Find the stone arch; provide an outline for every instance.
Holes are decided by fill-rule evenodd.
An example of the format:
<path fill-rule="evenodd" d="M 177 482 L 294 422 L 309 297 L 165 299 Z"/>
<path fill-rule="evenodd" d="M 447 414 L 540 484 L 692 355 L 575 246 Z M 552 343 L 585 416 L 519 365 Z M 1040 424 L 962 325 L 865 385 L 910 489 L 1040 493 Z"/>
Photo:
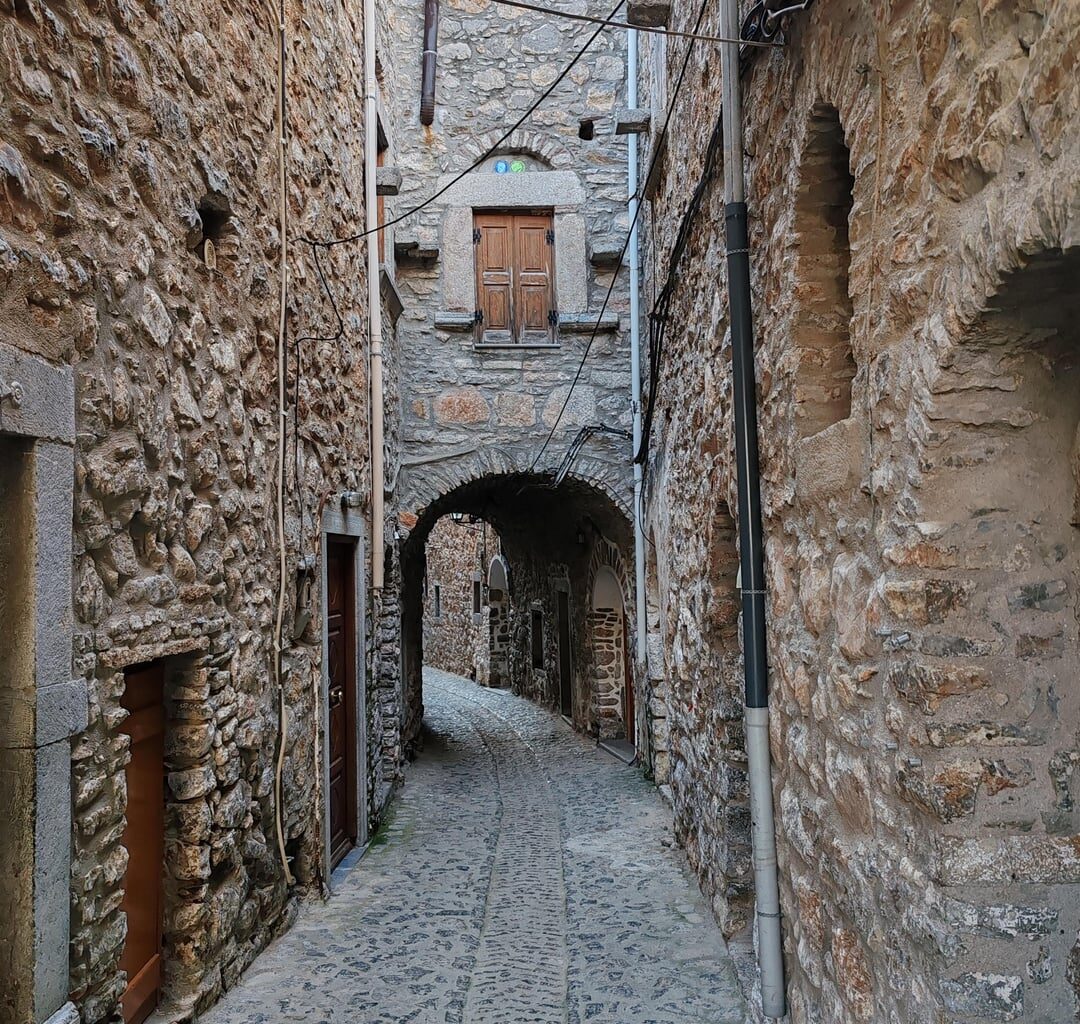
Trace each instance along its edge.
<path fill-rule="evenodd" d="M 957 843 L 984 842 L 987 862 L 1022 842 L 1044 842 L 1080 831 L 1071 763 L 1080 708 L 1075 682 L 1080 670 L 1080 507 L 1080 294 L 1080 246 L 1067 246 L 1051 236 L 1036 246 L 1020 230 L 974 282 L 962 274 L 942 288 L 963 296 L 954 319 L 928 325 L 918 405 L 913 413 L 921 476 L 911 494 L 913 525 L 889 551 L 890 570 L 883 589 L 894 635 L 906 630 L 917 642 L 889 657 L 886 693 L 909 720 L 897 734 L 931 736 L 930 752 L 902 774 L 902 791 L 916 814 L 933 829 L 945 824 Z M 968 876 L 951 864 L 937 878 L 944 889 L 965 885 L 963 899 L 987 899 L 993 880 L 987 872 Z M 1076 908 L 1080 889 L 1075 883 L 1050 886 L 1045 897 L 1054 906 Z M 995 761 L 1005 743 L 1024 749 L 1023 761 Z M 1075 954 L 1072 936 L 1052 951 L 1063 959 Z M 1019 773 L 999 784 L 997 771 Z M 995 825 L 995 839 L 985 839 L 988 822 Z M 955 760 L 960 747 L 968 760 Z"/>
<path fill-rule="evenodd" d="M 493 557 L 488 568 L 487 584 L 490 590 L 509 591 L 510 587 L 509 580 L 509 566 L 504 557 L 500 554 Z"/>
<path fill-rule="evenodd" d="M 592 594 L 592 610 L 611 609 L 621 609 L 623 605 L 621 587 L 618 579 L 610 568 L 603 566 L 597 573 L 593 581 Z"/>
<path fill-rule="evenodd" d="M 594 724 L 586 619 L 593 566 L 606 563 L 617 570 L 622 594 L 629 595 L 622 553 L 633 543 L 627 503 L 609 482 L 611 469 L 583 460 L 556 488 L 550 475 L 528 472 L 501 448 L 460 452 L 457 457 L 425 464 L 423 473 L 405 471 L 400 478 L 400 491 L 411 512 L 403 513 L 400 558 L 402 581 L 401 603 L 404 688 L 403 737 L 407 747 L 418 739 L 423 711 L 423 631 L 422 582 L 426 564 L 426 542 L 434 524 L 446 514 L 460 512 L 486 521 L 499 536 L 499 551 L 512 568 L 507 599 L 507 621 L 500 626 L 508 658 L 497 684 L 550 707 L 562 707 L 580 729 Z M 542 625 L 538 658 L 529 644 L 537 611 Z M 570 616 L 569 629 L 563 628 L 567 609 Z"/>
<path fill-rule="evenodd" d="M 524 128 L 518 128 L 506 140 L 500 141 L 502 133 L 494 130 L 470 139 L 462 148 L 457 160 L 461 168 L 469 166 L 490 150 L 492 155 L 504 155 L 512 153 L 524 153 L 544 162 L 553 169 L 571 169 L 575 163 L 573 154 L 554 136 Z"/>
<path fill-rule="evenodd" d="M 413 467 L 403 466 L 400 479 L 401 507 L 407 510 L 402 532 L 415 530 L 418 524 L 422 529 L 429 510 L 443 505 L 462 489 L 501 477 L 518 477 L 536 479 L 518 457 L 494 445 L 450 453 L 445 459 Z M 632 522 L 631 494 L 617 467 L 599 460 L 580 458 L 566 479 L 594 490 L 615 506 L 628 522 Z"/>

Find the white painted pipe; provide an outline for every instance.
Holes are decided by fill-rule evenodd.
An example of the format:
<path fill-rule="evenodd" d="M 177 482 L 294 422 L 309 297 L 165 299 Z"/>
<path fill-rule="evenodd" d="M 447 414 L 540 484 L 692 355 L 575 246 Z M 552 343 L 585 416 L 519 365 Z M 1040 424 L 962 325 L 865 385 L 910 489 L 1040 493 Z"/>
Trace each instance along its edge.
<path fill-rule="evenodd" d="M 375 30 L 375 0 L 363 0 L 364 34 L 365 128 L 364 165 L 369 343 L 370 363 L 371 477 L 372 586 L 375 591 L 381 591 L 384 585 L 384 403 L 383 394 L 382 333 L 378 205 L 376 184 L 377 170 L 377 94 Z"/>
<path fill-rule="evenodd" d="M 786 1011 L 781 925 L 769 740 L 769 708 L 744 707 L 751 811 L 753 863 L 756 895 L 757 943 L 763 1013 L 770 1018 L 782 1018 Z"/>
<path fill-rule="evenodd" d="M 638 211 L 638 137 L 632 133 L 628 137 L 628 215 L 631 226 L 629 244 L 630 333 L 631 347 L 631 397 L 633 445 L 632 459 L 639 449 L 642 433 L 641 398 L 639 240 L 636 222 Z M 633 513 L 634 517 L 635 561 L 636 647 L 636 657 L 639 665 L 645 665 L 647 648 L 647 622 L 645 564 L 645 542 L 643 530 L 643 466 L 635 461 L 633 465 L 634 489 Z M 635 109 L 638 102 L 638 31 L 630 28 L 627 32 L 627 106 Z"/>

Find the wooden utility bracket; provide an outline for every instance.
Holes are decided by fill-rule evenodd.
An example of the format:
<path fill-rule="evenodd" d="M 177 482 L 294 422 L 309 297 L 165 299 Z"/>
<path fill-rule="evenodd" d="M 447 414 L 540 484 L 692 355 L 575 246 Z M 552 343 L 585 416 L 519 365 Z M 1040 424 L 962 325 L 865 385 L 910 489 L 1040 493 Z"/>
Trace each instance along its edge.
<path fill-rule="evenodd" d="M 617 112 L 615 127 L 615 135 L 645 134 L 650 130 L 651 120 L 651 113 L 648 109 L 640 108 L 623 108 Z"/>
<path fill-rule="evenodd" d="M 632 25 L 646 27 L 666 27 L 669 21 L 671 4 L 669 0 L 630 0 L 627 7 L 627 21 Z"/>
<path fill-rule="evenodd" d="M 400 169 L 395 166 L 383 166 L 376 169 L 376 195 L 381 196 L 398 196 L 402 182 L 402 175 Z"/>

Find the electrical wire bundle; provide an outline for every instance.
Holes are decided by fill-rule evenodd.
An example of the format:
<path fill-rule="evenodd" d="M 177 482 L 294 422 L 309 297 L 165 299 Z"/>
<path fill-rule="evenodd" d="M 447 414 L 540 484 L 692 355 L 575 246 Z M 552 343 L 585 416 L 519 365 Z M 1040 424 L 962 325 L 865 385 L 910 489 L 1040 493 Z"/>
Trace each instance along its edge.
<path fill-rule="evenodd" d="M 670 309 L 679 279 L 679 270 L 694 225 L 710 186 L 719 168 L 723 142 L 722 111 L 717 116 L 706 150 L 702 171 L 680 223 L 668 260 L 667 274 L 649 315 L 649 357 L 648 394 L 643 415 L 641 442 L 633 460 L 646 467 L 654 417 Z M 793 12 L 807 9 L 814 1 L 808 0 L 771 12 L 763 0 L 749 12 L 743 24 L 741 35 L 746 44 L 776 39 L 780 32 L 783 18 Z M 755 48 L 745 45 L 740 54 L 740 71 L 746 73 Z"/>

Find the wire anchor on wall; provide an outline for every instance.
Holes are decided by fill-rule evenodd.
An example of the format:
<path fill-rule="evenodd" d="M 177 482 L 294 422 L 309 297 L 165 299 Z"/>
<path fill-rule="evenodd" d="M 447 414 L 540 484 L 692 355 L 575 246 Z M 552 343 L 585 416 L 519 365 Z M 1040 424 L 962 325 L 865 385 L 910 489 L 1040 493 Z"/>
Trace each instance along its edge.
<path fill-rule="evenodd" d="M 597 434 L 605 434 L 620 437 L 632 441 L 633 437 L 630 431 L 605 424 L 590 424 L 581 428 L 565 454 L 556 472 L 553 487 L 558 488 L 565 479 L 577 458 L 582 448 L 589 438 Z"/>

